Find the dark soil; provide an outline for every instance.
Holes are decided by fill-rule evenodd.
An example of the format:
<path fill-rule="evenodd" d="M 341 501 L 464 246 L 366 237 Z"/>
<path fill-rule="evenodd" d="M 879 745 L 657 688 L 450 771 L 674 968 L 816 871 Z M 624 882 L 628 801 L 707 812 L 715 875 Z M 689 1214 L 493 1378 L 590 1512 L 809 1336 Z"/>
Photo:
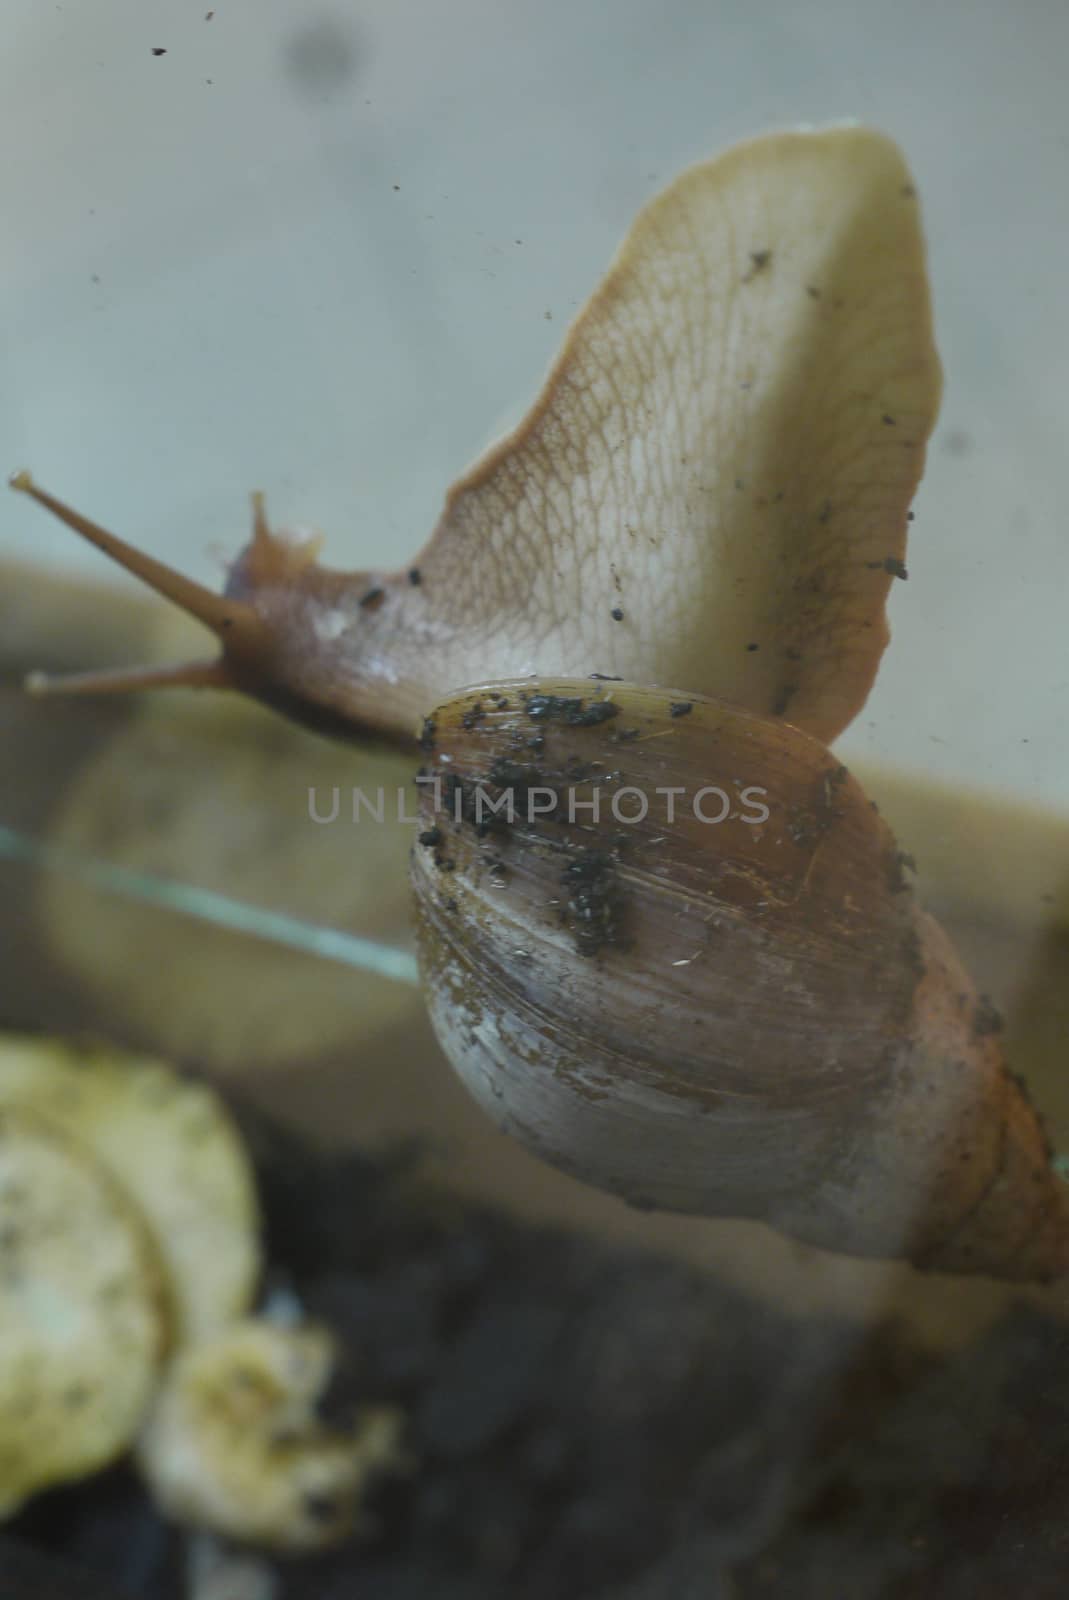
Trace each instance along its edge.
<path fill-rule="evenodd" d="M 329 1164 L 259 1126 L 255 1132 L 274 1277 L 339 1332 L 348 1356 L 327 1408 L 340 1416 L 359 1403 L 390 1401 L 407 1412 L 413 1470 L 371 1494 L 375 1532 L 325 1557 L 283 1564 L 279 1600 L 908 1600 L 1061 1599 L 1069 1590 L 1069 1330 L 1033 1311 L 1017 1309 L 963 1355 L 938 1366 L 890 1327 L 862 1339 L 846 1322 L 799 1320 L 680 1265 L 470 1207 L 426 1186 L 414 1155 L 379 1164 L 356 1155 Z M 0 1539 L 0 1600 L 183 1600 L 184 1537 L 159 1521 L 131 1473 L 120 1469 L 81 1487 L 40 1498 Z"/>

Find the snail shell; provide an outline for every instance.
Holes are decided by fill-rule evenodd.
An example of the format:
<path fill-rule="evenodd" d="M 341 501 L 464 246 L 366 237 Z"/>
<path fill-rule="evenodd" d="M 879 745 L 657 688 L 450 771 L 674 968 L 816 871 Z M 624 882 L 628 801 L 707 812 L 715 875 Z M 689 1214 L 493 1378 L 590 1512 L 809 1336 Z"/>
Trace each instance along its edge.
<path fill-rule="evenodd" d="M 988 1014 L 944 934 L 916 904 L 895 839 L 857 783 L 820 742 L 794 727 L 717 701 L 618 682 L 520 680 L 467 690 L 443 704 L 425 724 L 421 835 L 411 865 L 425 986 L 438 1038 L 466 1086 L 501 1125 L 543 1158 L 640 1206 L 763 1220 L 807 1242 L 852 1254 L 900 1256 L 940 1269 L 1040 1278 L 1065 1269 L 1065 1201 L 1034 1112 L 1005 1066 Z"/>

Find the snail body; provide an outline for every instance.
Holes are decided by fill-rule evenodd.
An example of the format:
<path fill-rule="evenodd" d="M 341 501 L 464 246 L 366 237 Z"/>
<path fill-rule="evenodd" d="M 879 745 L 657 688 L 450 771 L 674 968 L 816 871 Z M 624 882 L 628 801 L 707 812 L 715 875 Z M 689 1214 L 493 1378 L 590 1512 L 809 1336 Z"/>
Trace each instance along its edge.
<path fill-rule="evenodd" d="M 443 1047 L 469 1089 L 499 1123 L 548 1161 L 641 1205 L 704 1215 L 759 1218 L 808 1242 L 847 1253 L 909 1257 L 919 1264 L 1032 1278 L 1060 1270 L 1065 1260 L 1065 1208 L 1034 1114 L 1006 1069 L 985 1008 L 940 928 L 917 906 L 897 842 L 853 778 L 824 746 L 798 729 L 713 700 L 617 682 L 527 680 L 472 688 L 435 710 L 422 788 L 423 844 L 414 851 L 413 882 L 429 1011 Z"/>

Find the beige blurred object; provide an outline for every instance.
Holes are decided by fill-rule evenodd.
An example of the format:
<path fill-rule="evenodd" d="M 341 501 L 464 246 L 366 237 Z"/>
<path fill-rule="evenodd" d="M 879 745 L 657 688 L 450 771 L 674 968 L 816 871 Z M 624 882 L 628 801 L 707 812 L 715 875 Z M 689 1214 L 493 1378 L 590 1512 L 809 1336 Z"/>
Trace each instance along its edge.
<path fill-rule="evenodd" d="M 381 1407 L 366 1414 L 347 1432 L 328 1429 L 317 1419 L 316 1406 L 329 1381 L 335 1358 L 332 1336 L 317 1326 L 286 1327 L 248 1318 L 180 1354 L 165 1377 L 139 1440 L 136 1458 L 160 1509 L 175 1520 L 262 1548 L 298 1552 L 325 1548 L 347 1538 L 357 1523 L 362 1492 L 372 1475 L 398 1468 L 401 1413 Z"/>
<path fill-rule="evenodd" d="M 166 1276 L 168 1323 L 172 1342 L 179 1345 L 210 1334 L 248 1310 L 257 1287 L 261 1266 L 258 1210 L 251 1163 L 232 1120 L 211 1087 L 183 1079 L 160 1061 L 130 1056 L 104 1048 L 39 1037 L 0 1034 L 0 1107 L 34 1113 L 93 1157 L 121 1188 L 146 1226 Z"/>
<path fill-rule="evenodd" d="M 165 1281 L 154 1241 L 135 1204 L 107 1168 L 64 1129 L 24 1108 L 12 1109 L 0 1101 L 0 1236 L 3 1242 L 3 1280 L 0 1289 L 0 1522 L 41 1489 L 84 1477 L 110 1463 L 129 1446 L 150 1397 L 169 1334 Z"/>
<path fill-rule="evenodd" d="M 39 1490 L 87 1475 L 109 1464 L 133 1442 L 161 1379 L 165 1359 L 214 1336 L 247 1313 L 259 1282 L 261 1263 L 258 1210 L 250 1159 L 217 1093 L 205 1084 L 186 1081 L 163 1063 L 49 1037 L 0 1033 L 0 1229 L 4 1267 L 0 1296 L 0 1518 Z"/>
<path fill-rule="evenodd" d="M 0 1232 L 5 1262 L 0 1297 L 0 1520 L 41 1489 L 89 1475 L 138 1442 L 137 1460 L 165 1515 L 232 1538 L 281 1549 L 316 1549 L 342 1540 L 355 1528 L 366 1479 L 401 1465 L 399 1411 L 372 1407 L 346 1429 L 327 1429 L 315 1410 L 334 1369 L 335 1346 L 326 1328 L 294 1324 L 288 1307 L 274 1321 L 247 1316 L 261 1268 L 258 1223 L 250 1162 L 216 1093 L 153 1061 L 50 1039 L 0 1035 Z"/>
<path fill-rule="evenodd" d="M 398 794 L 411 807 L 411 764 L 387 753 L 341 750 L 227 699 L 192 703 L 178 698 L 162 707 L 144 698 L 103 747 L 88 758 L 53 816 L 48 834 L 52 844 L 164 879 L 225 892 L 236 900 L 330 928 L 357 928 L 373 906 L 376 938 L 401 944 L 408 936 L 406 864 L 410 830 L 395 821 Z M 224 1061 L 234 1069 L 254 1061 L 259 1073 L 367 1029 L 386 1026 L 411 1004 L 404 987 L 352 971 L 348 1005 L 340 1012 L 332 1000 L 335 977 L 319 963 L 270 945 L 235 945 L 230 934 L 205 924 L 198 932 L 198 983 L 192 984 L 185 966 L 188 930 L 117 902 L 101 904 L 89 924 L 74 913 L 85 890 L 58 874 L 41 884 L 37 912 L 56 957 L 90 987 L 106 1013 L 125 1018 L 135 1037 L 149 1039 L 161 1014 L 171 1019 L 168 1047 L 183 1057 Z M 384 824 L 352 821 L 352 788 L 387 797 Z M 335 787 L 341 791 L 341 813 L 334 824 L 316 824 L 309 815 L 309 790 L 325 808 Z"/>

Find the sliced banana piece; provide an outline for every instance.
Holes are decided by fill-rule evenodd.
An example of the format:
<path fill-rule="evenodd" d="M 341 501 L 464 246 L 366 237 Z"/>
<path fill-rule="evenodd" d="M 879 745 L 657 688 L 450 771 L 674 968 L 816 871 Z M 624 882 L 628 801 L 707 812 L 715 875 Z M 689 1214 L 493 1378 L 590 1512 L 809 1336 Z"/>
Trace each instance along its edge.
<path fill-rule="evenodd" d="M 156 1383 L 166 1337 L 165 1278 L 150 1235 L 136 1208 L 106 1168 L 66 1133 L 28 1110 L 0 1110 L 0 1518 L 10 1515 L 35 1491 L 92 1473 L 122 1453 L 135 1435 Z"/>
<path fill-rule="evenodd" d="M 138 1446 L 139 1464 L 162 1510 L 174 1519 L 242 1542 L 289 1551 L 313 1550 L 337 1543 L 353 1530 L 368 1474 L 401 1466 L 399 1447 L 400 1414 L 390 1409 L 370 1410 L 352 1432 L 330 1431 L 319 1422 L 314 1408 L 328 1381 L 334 1361 L 334 1344 L 325 1329 L 308 1325 L 289 1327 L 249 1318 L 216 1337 L 178 1354 L 161 1389 Z"/>
<path fill-rule="evenodd" d="M 177 1342 L 183 1343 L 213 1332 L 249 1309 L 260 1267 L 258 1213 L 251 1165 L 234 1125 L 215 1094 L 207 1086 L 185 1080 L 157 1061 L 51 1039 L 0 1035 L 0 1107 L 28 1107 L 74 1135 L 117 1177 L 148 1222 L 167 1270 Z"/>

